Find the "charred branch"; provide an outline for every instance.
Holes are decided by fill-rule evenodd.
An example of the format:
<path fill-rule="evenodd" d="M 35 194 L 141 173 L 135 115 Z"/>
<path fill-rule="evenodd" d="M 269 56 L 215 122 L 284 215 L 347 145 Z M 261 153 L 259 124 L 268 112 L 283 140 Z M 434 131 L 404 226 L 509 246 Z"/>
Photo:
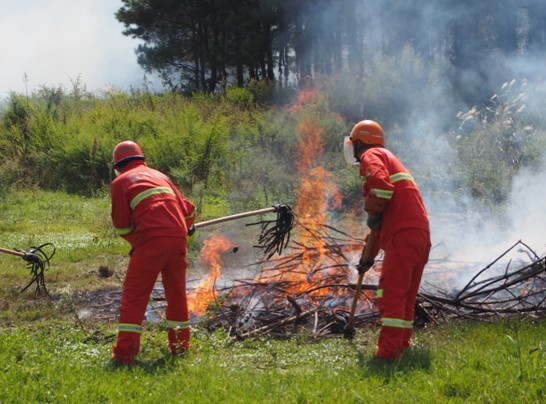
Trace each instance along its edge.
<path fill-rule="evenodd" d="M 266 260 L 256 264 L 262 266 L 262 276 L 253 281 L 236 282 L 224 304 L 231 299 L 237 300 L 238 313 L 231 313 L 237 320 L 228 320 L 224 314 L 209 319 L 218 326 L 226 326 L 235 337 L 244 338 L 257 336 L 275 331 L 281 334 L 303 329 L 310 331 L 314 337 L 330 334 L 342 333 L 349 317 L 349 308 L 356 284 L 351 279 L 356 273 L 351 267 L 348 256 L 362 249 L 362 239 L 353 237 L 330 226 L 311 228 L 303 227 L 306 243 L 293 241 L 286 249 L 283 257 Z M 541 258 L 520 241 L 478 271 L 461 289 L 447 292 L 436 289 L 433 293 L 422 288 L 417 299 L 415 324 L 422 325 L 431 322 L 435 324 L 457 317 L 487 320 L 496 316 L 509 315 L 539 315 L 546 312 L 546 257 Z M 364 284 L 358 303 L 354 323 L 355 327 L 379 324 L 379 314 L 375 301 L 376 284 Z M 500 260 L 518 249 L 528 257 L 537 258 L 532 262 L 518 267 L 512 259 L 499 270 Z"/>

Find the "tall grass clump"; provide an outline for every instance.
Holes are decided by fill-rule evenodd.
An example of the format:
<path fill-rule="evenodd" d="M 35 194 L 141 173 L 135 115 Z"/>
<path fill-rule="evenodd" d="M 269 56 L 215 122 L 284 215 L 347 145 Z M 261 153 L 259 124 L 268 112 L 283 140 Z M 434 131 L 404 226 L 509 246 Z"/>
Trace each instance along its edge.
<path fill-rule="evenodd" d="M 459 127 L 451 133 L 453 146 L 457 154 L 458 179 L 460 188 L 467 190 L 475 200 L 493 208 L 506 201 L 510 191 L 514 175 L 524 168 L 538 168 L 542 162 L 546 144 L 544 130 L 538 126 L 535 118 L 527 113 L 526 81 L 513 80 L 505 83 L 497 94 L 493 95 L 490 101 L 481 108 L 475 106 L 465 113 L 458 113 Z"/>

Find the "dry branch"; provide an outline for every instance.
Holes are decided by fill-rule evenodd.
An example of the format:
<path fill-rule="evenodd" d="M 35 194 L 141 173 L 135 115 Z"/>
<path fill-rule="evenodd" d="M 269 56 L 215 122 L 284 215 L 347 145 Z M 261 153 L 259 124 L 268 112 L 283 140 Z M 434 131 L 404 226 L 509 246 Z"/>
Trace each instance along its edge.
<path fill-rule="evenodd" d="M 330 226 L 325 226 L 311 229 L 300 225 L 304 231 L 306 243 L 293 241 L 285 250 L 285 256 L 259 262 L 262 275 L 253 281 L 238 281 L 225 293 L 221 313 L 210 317 L 209 321 L 213 328 L 224 327 L 238 338 L 253 337 L 283 327 L 283 331 L 288 332 L 290 324 L 301 326 L 307 316 L 314 314 L 313 319 L 305 324 L 314 336 L 342 333 L 348 318 L 348 310 L 355 286 L 352 280 L 356 271 L 350 268 L 348 255 L 362 249 L 362 239 L 353 237 Z M 520 241 L 480 270 L 460 289 L 450 293 L 437 289 L 432 292 L 423 289 L 419 292 L 416 308 L 416 323 L 435 322 L 461 316 L 486 320 L 490 315 L 543 314 L 546 310 L 546 258 L 540 258 Z M 376 285 L 366 284 L 361 288 L 365 292 L 359 300 L 354 321 L 355 327 L 378 323 L 379 313 L 374 301 Z M 518 248 L 524 248 L 527 257 L 536 258 L 534 262 L 518 268 L 511 262 L 499 271 L 500 260 Z"/>

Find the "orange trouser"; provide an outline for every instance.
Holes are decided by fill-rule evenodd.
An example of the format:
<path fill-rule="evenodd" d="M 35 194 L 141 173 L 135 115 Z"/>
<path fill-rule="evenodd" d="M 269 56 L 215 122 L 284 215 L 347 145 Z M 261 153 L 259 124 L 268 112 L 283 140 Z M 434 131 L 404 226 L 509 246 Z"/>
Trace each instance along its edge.
<path fill-rule="evenodd" d="M 415 303 L 424 267 L 427 263 L 431 245 L 429 232 L 421 229 L 410 229 L 401 229 L 383 246 L 385 251 L 378 288 L 377 298 L 382 324 L 378 342 L 378 349 L 376 355 L 382 358 L 393 359 L 400 357 L 404 350 L 411 346 L 410 339 L 412 335 Z"/>
<path fill-rule="evenodd" d="M 166 317 L 167 322 L 169 347 L 173 353 L 183 352 L 189 348 L 190 333 L 189 324 L 189 317 L 186 294 L 186 272 L 187 266 L 186 253 L 186 240 L 182 238 L 154 238 L 143 245 L 132 251 L 123 287 L 120 311 L 117 342 L 113 349 L 113 359 L 125 363 L 131 364 L 140 350 L 140 339 L 141 327 L 150 295 L 160 272 L 167 302 Z"/>

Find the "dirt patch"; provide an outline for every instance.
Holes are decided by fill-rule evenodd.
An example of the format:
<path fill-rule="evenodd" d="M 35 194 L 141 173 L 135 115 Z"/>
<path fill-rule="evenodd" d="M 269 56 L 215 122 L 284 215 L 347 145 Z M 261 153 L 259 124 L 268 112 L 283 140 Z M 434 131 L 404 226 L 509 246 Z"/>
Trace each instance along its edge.
<path fill-rule="evenodd" d="M 101 290 L 90 292 L 81 292 L 74 295 L 75 308 L 79 318 L 82 320 L 87 320 L 95 322 L 116 322 L 118 317 L 122 291 L 120 287 L 119 289 L 109 290 Z"/>

